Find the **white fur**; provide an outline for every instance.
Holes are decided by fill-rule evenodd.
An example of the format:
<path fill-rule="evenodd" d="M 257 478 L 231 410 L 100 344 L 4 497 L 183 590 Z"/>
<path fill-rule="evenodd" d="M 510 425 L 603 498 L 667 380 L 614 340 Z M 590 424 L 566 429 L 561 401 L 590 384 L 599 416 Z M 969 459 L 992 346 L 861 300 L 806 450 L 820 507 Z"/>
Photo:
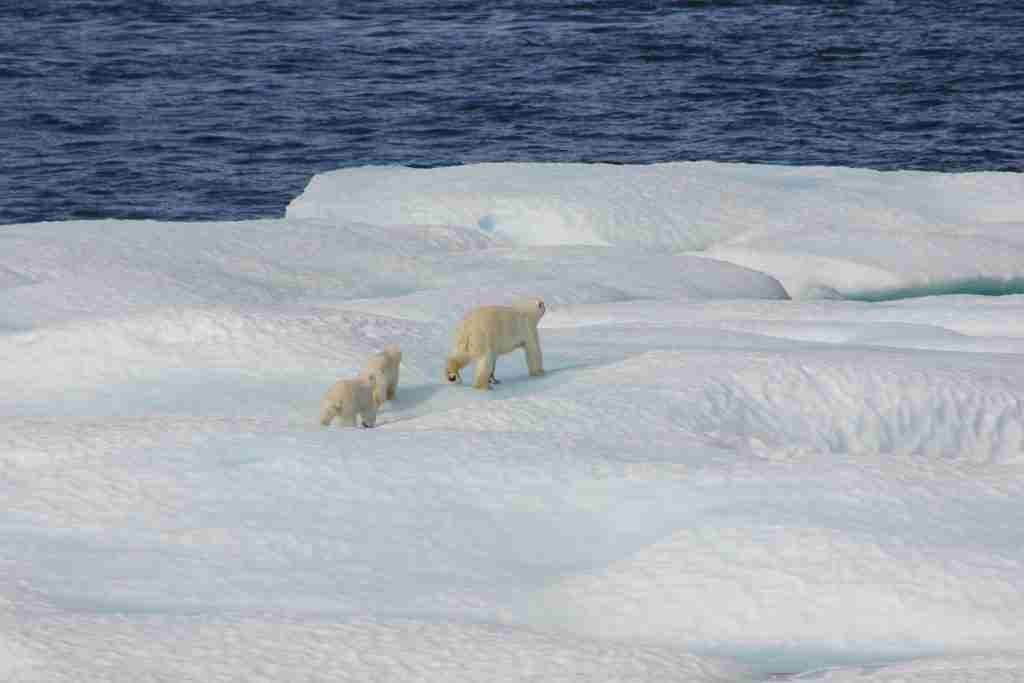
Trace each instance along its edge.
<path fill-rule="evenodd" d="M 377 412 L 377 404 L 374 397 L 376 385 L 376 377 L 372 375 L 367 379 L 357 379 L 339 380 L 329 389 L 323 400 L 323 407 L 320 422 L 323 426 L 329 426 L 335 417 L 339 417 L 340 423 L 355 427 L 358 413 L 364 427 L 375 427 Z"/>
<path fill-rule="evenodd" d="M 398 346 L 389 346 L 369 359 L 366 369 L 360 378 L 367 380 L 371 377 L 376 377 L 376 384 L 373 394 L 374 399 L 378 407 L 386 400 L 395 400 L 399 378 L 399 373 L 402 353 Z"/>
<path fill-rule="evenodd" d="M 474 387 L 489 390 L 497 357 L 520 348 L 524 350 L 530 376 L 536 376 L 544 374 L 537 325 L 547 309 L 542 299 L 526 299 L 509 306 L 489 306 L 473 309 L 465 316 L 456 333 L 452 351 L 447 358 L 446 377 L 449 382 L 461 384 L 461 369 L 475 359 L 477 363 Z"/>

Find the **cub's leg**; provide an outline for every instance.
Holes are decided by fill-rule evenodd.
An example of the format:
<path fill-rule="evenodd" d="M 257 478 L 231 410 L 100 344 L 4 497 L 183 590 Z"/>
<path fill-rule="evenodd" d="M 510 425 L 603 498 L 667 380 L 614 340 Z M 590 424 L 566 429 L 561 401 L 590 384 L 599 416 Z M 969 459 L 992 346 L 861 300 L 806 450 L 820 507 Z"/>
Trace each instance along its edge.
<path fill-rule="evenodd" d="M 377 414 L 377 409 L 375 403 L 365 409 L 361 413 L 361 418 L 362 426 L 366 428 L 372 428 L 375 426 Z"/>
<path fill-rule="evenodd" d="M 320 419 L 320 424 L 325 427 L 330 425 L 330 424 L 337 415 L 337 411 L 335 406 L 331 404 L 325 404 Z"/>
<path fill-rule="evenodd" d="M 371 391 L 372 399 L 375 405 L 380 406 L 385 400 L 385 385 L 377 381 L 372 387 Z M 370 378 L 375 378 L 375 375 L 371 375 Z"/>

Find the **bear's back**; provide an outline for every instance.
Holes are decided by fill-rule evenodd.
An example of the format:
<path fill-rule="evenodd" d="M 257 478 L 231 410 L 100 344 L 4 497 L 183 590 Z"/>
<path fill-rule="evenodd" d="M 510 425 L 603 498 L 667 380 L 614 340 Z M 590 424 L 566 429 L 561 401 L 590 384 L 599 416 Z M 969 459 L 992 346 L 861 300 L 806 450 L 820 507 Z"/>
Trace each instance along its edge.
<path fill-rule="evenodd" d="M 329 390 L 324 399 L 332 403 L 353 403 L 359 405 L 364 405 L 372 396 L 371 387 L 363 381 L 356 379 L 343 379 L 336 382 Z"/>

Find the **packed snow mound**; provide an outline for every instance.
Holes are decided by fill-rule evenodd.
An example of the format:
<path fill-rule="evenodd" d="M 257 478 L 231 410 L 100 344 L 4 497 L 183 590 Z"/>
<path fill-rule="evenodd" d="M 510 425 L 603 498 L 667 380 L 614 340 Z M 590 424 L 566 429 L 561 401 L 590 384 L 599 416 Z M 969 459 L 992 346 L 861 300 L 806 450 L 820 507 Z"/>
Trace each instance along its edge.
<path fill-rule="evenodd" d="M 453 264 L 450 268 L 463 273 L 462 281 L 452 276 L 452 282 L 428 291 L 420 291 L 396 297 L 379 297 L 346 302 L 345 307 L 415 320 L 433 320 L 453 327 L 470 308 L 527 297 L 543 297 L 550 312 L 565 307 L 655 299 L 700 300 L 727 298 L 782 300 L 790 298 L 776 279 L 763 273 L 729 263 L 690 256 L 650 254 L 632 250 L 615 252 L 605 247 L 561 247 L 513 250 L 471 263 Z"/>
<path fill-rule="evenodd" d="M 0 336 L 0 373 L 21 390 L 16 394 L 0 395 L 0 408 L 6 415 L 65 415 L 84 410 L 92 415 L 141 415 L 154 411 L 189 412 L 197 409 L 223 415 L 286 415 L 301 418 L 336 379 L 359 375 L 369 356 L 392 343 L 406 347 L 403 371 L 408 381 L 436 374 L 433 367 L 445 350 L 440 326 L 336 307 L 279 308 L 253 307 L 158 308 L 144 313 L 104 318 L 90 318 Z M 217 391 L 196 391 L 202 384 L 218 384 Z M 278 387 L 271 395 L 263 390 L 271 383 Z"/>
<path fill-rule="evenodd" d="M 335 683 L 339 681 L 439 681 L 469 683 L 534 680 L 573 683 L 581 680 L 612 683 L 627 681 L 658 683 L 671 680 L 705 683 L 754 680 L 745 668 L 709 657 L 699 657 L 668 648 L 608 644 L 497 626 L 404 620 L 282 620 L 269 623 L 260 619 L 146 616 L 128 622 L 121 617 L 84 617 L 80 623 L 48 623 L 49 628 L 60 628 L 61 639 L 44 638 L 47 666 L 19 667 L 17 658 L 0 665 L 27 675 L 6 680 L 77 682 L 95 660 L 117 659 L 117 668 L 106 672 L 103 681 L 130 683 L 141 680 L 196 680 L 195 671 L 202 671 L 202 680 L 261 681 L 302 681 L 310 683 Z"/>
<path fill-rule="evenodd" d="M 647 165 L 556 163 L 491 163 L 427 169 L 386 166 L 342 169 L 314 176 L 303 193 L 287 206 L 288 218 L 316 218 L 334 222 L 361 221 L 382 225 L 409 224 L 470 226 L 526 244 L 604 244 L 674 250 L 702 249 L 728 242 L 793 231 L 846 230 L 898 231 L 904 233 L 977 234 L 994 225 L 1003 233 L 1008 223 L 1024 224 L 1024 175 L 1008 173 L 950 174 L 912 171 L 888 172 L 844 168 L 794 167 L 705 162 L 678 162 Z"/>
<path fill-rule="evenodd" d="M 518 387 L 506 390 L 500 411 L 481 413 L 479 406 L 469 405 L 417 419 L 414 429 L 435 429 L 458 423 L 463 430 L 540 431 L 553 418 L 565 432 L 583 434 L 597 431 L 626 437 L 640 426 L 650 435 L 690 434 L 717 446 L 775 457 L 792 457 L 814 454 L 911 456 L 925 459 L 1004 463 L 1024 462 L 1024 374 L 999 374 L 994 366 L 980 362 L 973 368 L 956 358 L 956 368 L 946 370 L 941 353 L 929 358 L 883 349 L 864 349 L 863 357 L 869 364 L 838 359 L 831 353 L 804 347 L 799 354 L 765 348 L 757 356 L 694 349 L 653 351 L 618 362 L 578 366 L 557 383 L 546 383 L 543 393 L 518 394 Z M 610 346 L 625 343 L 626 331 L 600 327 L 592 332 Z M 668 328 L 660 335 L 640 336 L 649 344 L 674 335 Z M 675 330 L 678 345 L 701 339 Z"/>
<path fill-rule="evenodd" d="M 344 169 L 315 176 L 301 195 L 290 203 L 286 216 L 342 224 L 354 220 L 383 225 L 453 225 L 527 245 L 607 245 L 662 251 L 701 250 L 708 256 L 768 273 L 778 279 L 793 298 L 842 298 L 881 299 L 955 292 L 1006 294 L 1024 290 L 1024 175 L 1007 173 L 880 172 L 860 169 L 683 162 L 646 165 L 503 163 L 426 169 L 371 167 Z"/>
<path fill-rule="evenodd" d="M 0 237 L 7 248 L 0 253 L 0 329 L 17 330 L 74 319 L 116 315 L 136 315 L 158 308 L 216 306 L 329 306 L 352 300 L 393 298 L 410 295 L 448 303 L 451 311 L 525 295 L 546 297 L 554 305 L 649 298 L 786 298 L 786 292 L 773 277 L 733 264 L 687 256 L 589 247 L 543 248 L 513 247 L 499 236 L 481 234 L 477 229 L 420 225 L 376 226 L 353 222 L 330 224 L 306 221 L 267 221 L 227 223 L 158 223 L 150 221 L 80 221 L 3 227 Z"/>
<path fill-rule="evenodd" d="M 0 283 L 0 322 L 17 328 L 90 316 L 135 313 L 161 307 L 283 305 L 318 298 L 331 302 L 360 297 L 389 296 L 444 285 L 453 277 L 451 265 L 472 257 L 473 252 L 502 246 L 500 239 L 453 227 L 417 226 L 369 226 L 350 222 L 343 226 L 327 226 L 298 221 L 256 221 L 201 223 L 161 223 L 150 221 L 76 221 L 3 227 L 0 236 L 6 249 L 0 249 L 0 270 L 11 274 L 10 284 Z"/>
<path fill-rule="evenodd" d="M 664 353 L 633 360 L 616 369 L 630 382 L 640 382 L 639 373 L 655 386 L 658 395 L 672 396 L 682 426 L 697 433 L 710 435 L 732 446 L 777 453 L 800 451 L 859 454 L 869 453 L 908 454 L 938 458 L 1024 462 L 1024 393 L 1020 389 L 1024 375 L 970 370 L 962 365 L 949 371 L 942 367 L 940 355 L 923 359 L 911 354 L 879 351 L 870 353 L 871 364 L 837 362 L 832 354 L 805 350 L 796 358 L 789 354 L 744 360 L 739 364 L 716 354 Z M 690 377 L 682 382 L 653 379 L 673 367 L 695 368 Z M 694 383 L 694 375 L 706 375 L 696 392 L 686 395 Z M 699 367 L 715 367 L 715 373 L 700 372 Z"/>
<path fill-rule="evenodd" d="M 38 674 L 47 665 L 42 653 L 17 641 L 28 640 L 15 631 L 15 623 L 8 624 L 4 614 L 0 611 L 0 627 L 4 635 L 0 637 L 0 680 L 9 681 L 22 681 L 39 680 Z M 3 605 L 3 599 L 0 597 L 0 609 Z M 13 637 L 7 636 L 13 632 Z"/>
<path fill-rule="evenodd" d="M 779 301 L 765 300 L 731 301 L 629 301 L 565 306 L 549 312 L 542 325 L 547 329 L 558 330 L 604 326 L 620 327 L 628 325 L 637 333 L 670 326 L 692 333 L 698 329 L 719 330 L 719 344 L 727 344 L 738 335 L 758 335 L 756 340 L 748 339 L 747 345 L 770 346 L 771 342 L 766 338 L 843 346 L 1018 354 L 1024 353 L 1024 320 L 1014 313 L 1024 302 L 1024 296 L 1002 296 L 948 295 L 873 303 L 828 300 Z M 778 347 L 792 349 L 792 344 L 782 343 Z"/>
<path fill-rule="evenodd" d="M 821 660 L 864 659 L 864 654 L 890 658 L 937 651 L 1001 650 L 1019 647 L 1019 616 L 1024 610 L 1015 560 L 989 562 L 958 544 L 951 549 L 930 541 L 921 542 L 895 531 L 888 539 L 860 534 L 847 518 L 836 528 L 812 527 L 793 522 L 762 524 L 723 513 L 717 521 L 709 515 L 599 572 L 571 577 L 545 590 L 532 605 L 533 614 L 580 635 L 623 642 L 678 643 L 691 648 L 710 642 L 729 642 L 737 652 L 784 652 L 794 641 L 816 651 Z M 780 660 L 776 665 L 784 670 L 793 663 Z M 766 508 L 779 504 L 777 500 L 764 500 Z M 878 638 L 879 628 L 885 628 L 888 638 Z"/>
<path fill-rule="evenodd" d="M 847 668 L 839 668 L 810 672 L 791 680 L 828 683 L 1020 683 L 1024 678 L 1024 657 L 1009 653 L 998 653 L 991 655 L 982 655 L 955 657 L 933 657 L 905 663 Z"/>
<path fill-rule="evenodd" d="M 1024 293 L 1024 242 L 970 235 L 948 234 L 919 234 L 874 230 L 841 230 L 818 228 L 813 230 L 791 231 L 745 240 L 739 244 L 716 245 L 701 254 L 771 274 L 780 281 L 793 298 L 834 298 L 879 300 L 961 293 L 999 295 Z"/>

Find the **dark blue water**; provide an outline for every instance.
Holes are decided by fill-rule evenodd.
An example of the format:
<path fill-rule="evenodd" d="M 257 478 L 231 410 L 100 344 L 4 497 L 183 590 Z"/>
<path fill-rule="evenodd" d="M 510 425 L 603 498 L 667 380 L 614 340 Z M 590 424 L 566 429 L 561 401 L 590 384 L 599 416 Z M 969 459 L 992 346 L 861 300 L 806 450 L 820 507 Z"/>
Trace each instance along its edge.
<path fill-rule="evenodd" d="M 0 223 L 92 217 L 179 219 L 234 219 L 279 215 L 314 173 L 341 167 L 388 163 L 427 166 L 502 160 L 650 162 L 694 159 L 951 171 L 1024 169 L 1024 2 L 935 0 L 670 1 L 666 0 L 507 0 L 467 2 L 432 0 L 0 0 Z"/>

